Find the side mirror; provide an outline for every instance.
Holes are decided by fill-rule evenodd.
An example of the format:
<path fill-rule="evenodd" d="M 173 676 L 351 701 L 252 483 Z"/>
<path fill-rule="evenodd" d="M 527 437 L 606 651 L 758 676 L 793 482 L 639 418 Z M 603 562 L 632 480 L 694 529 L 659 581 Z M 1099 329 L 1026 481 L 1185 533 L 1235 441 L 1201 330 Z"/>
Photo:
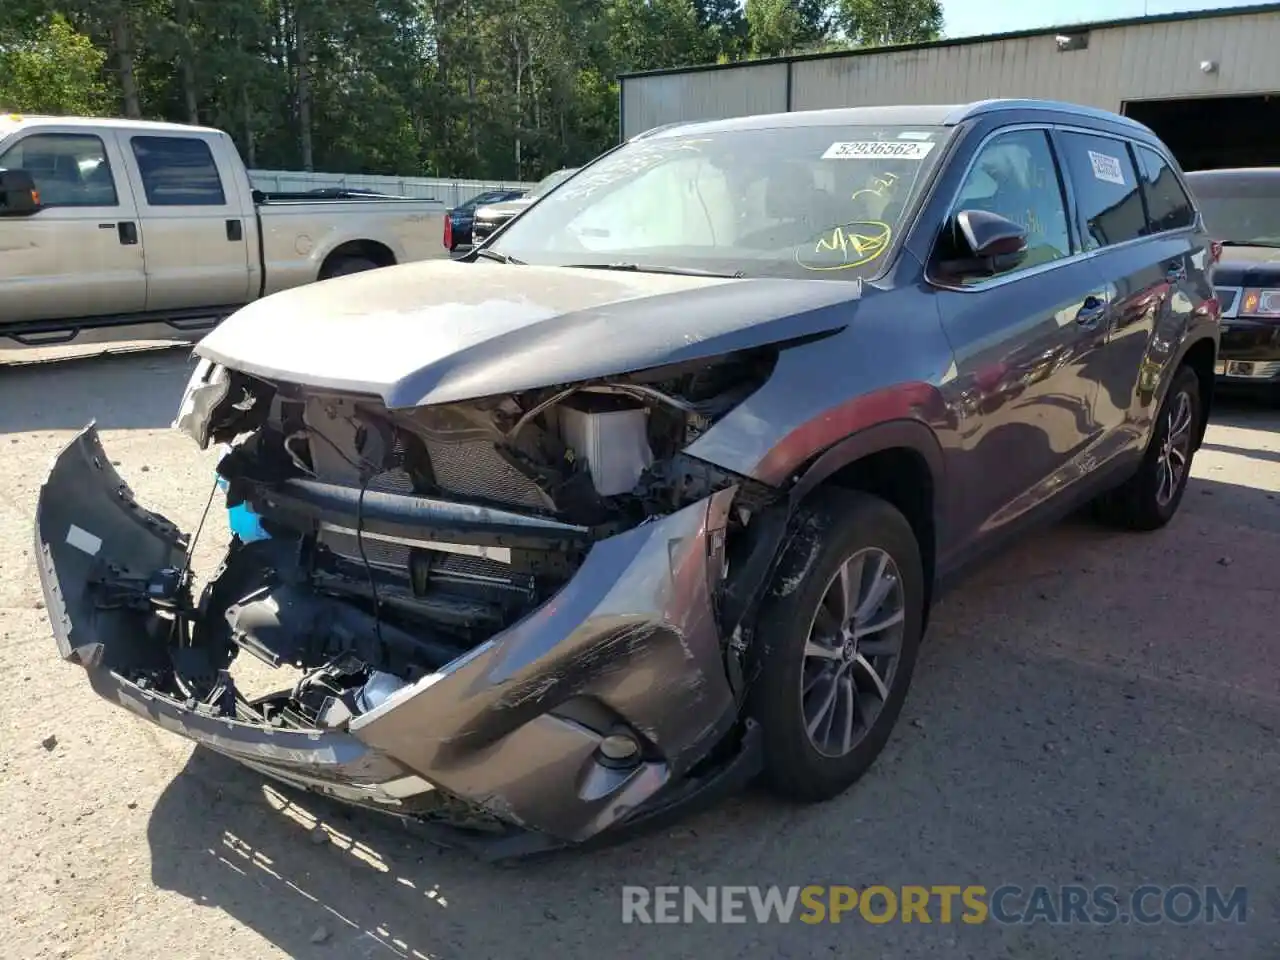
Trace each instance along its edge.
<path fill-rule="evenodd" d="M 949 225 L 952 251 L 959 255 L 943 260 L 939 267 L 948 275 L 963 278 L 990 276 L 1010 270 L 1021 264 L 1027 255 L 1027 232 L 1022 226 L 998 214 L 979 210 L 963 210 L 956 214 Z"/>
<path fill-rule="evenodd" d="M 29 216 L 41 210 L 40 196 L 34 180 L 28 171 L 18 170 L 0 170 L 0 216 Z"/>

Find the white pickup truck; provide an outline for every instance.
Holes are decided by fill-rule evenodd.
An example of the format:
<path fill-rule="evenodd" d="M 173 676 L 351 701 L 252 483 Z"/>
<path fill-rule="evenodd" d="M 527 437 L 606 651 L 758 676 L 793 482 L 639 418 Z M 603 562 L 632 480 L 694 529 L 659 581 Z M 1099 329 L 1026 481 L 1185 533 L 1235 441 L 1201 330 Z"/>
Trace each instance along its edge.
<path fill-rule="evenodd" d="M 34 346 L 192 333 L 206 330 L 248 302 L 290 287 L 395 263 L 448 256 L 439 243 L 446 205 L 438 201 L 333 192 L 318 194 L 265 194 L 254 189 L 231 137 L 217 129 L 141 121 L 0 115 L 0 344 Z"/>

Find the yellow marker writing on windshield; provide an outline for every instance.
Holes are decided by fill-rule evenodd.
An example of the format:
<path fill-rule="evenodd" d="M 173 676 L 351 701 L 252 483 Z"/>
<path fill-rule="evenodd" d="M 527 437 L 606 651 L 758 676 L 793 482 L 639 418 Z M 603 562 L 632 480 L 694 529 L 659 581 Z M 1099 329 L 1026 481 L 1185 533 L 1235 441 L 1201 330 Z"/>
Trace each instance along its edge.
<path fill-rule="evenodd" d="M 871 181 L 872 185 L 858 190 L 851 195 L 851 199 L 855 200 L 863 196 L 875 196 L 883 199 L 886 193 L 895 183 L 897 179 L 896 174 L 885 172 Z"/>
<path fill-rule="evenodd" d="M 805 269 L 819 271 L 848 269 L 866 264 L 877 258 L 888 248 L 891 237 L 891 225 L 877 221 L 862 221 L 837 226 L 817 238 L 808 259 L 818 262 L 808 262 L 801 258 L 801 249 L 797 249 L 796 262 Z M 831 263 L 837 254 L 841 262 Z"/>

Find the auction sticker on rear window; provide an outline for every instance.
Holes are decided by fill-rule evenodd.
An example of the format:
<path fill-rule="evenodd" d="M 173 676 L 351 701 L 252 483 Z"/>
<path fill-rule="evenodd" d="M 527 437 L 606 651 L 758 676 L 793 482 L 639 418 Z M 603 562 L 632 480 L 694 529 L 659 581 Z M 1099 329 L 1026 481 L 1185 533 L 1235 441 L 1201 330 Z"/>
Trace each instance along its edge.
<path fill-rule="evenodd" d="M 866 141 L 862 142 L 835 142 L 822 155 L 822 159 L 890 159 L 923 160 L 935 146 L 934 142 L 914 141 Z"/>
<path fill-rule="evenodd" d="M 1098 180 L 1124 186 L 1125 182 L 1123 171 L 1119 158 L 1092 151 L 1088 151 L 1094 175 Z"/>

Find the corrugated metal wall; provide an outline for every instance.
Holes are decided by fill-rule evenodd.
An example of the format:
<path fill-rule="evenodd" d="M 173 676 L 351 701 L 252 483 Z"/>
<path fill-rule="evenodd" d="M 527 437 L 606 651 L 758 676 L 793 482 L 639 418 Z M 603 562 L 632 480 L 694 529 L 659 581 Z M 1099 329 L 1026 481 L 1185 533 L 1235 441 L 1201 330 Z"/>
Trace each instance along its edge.
<path fill-rule="evenodd" d="M 623 137 L 672 121 L 718 118 L 786 110 L 789 81 L 792 110 L 907 103 L 956 103 L 998 97 L 1054 98 L 1119 111 L 1122 101 L 1280 91 L 1280 11 L 1209 18 L 1169 20 L 1091 30 L 1087 49 L 1059 52 L 1052 33 L 1038 36 L 786 62 L 768 62 L 725 69 L 622 78 Z M 1199 65 L 1206 60 L 1217 62 L 1217 72 L 1205 73 Z"/>
<path fill-rule="evenodd" d="M 732 117 L 786 111 L 787 63 L 763 63 L 718 70 L 622 79 L 624 136 L 628 137 L 660 125 L 677 121 Z"/>
<path fill-rule="evenodd" d="M 292 171 L 250 170 L 249 175 L 254 187 L 265 192 L 304 192 L 322 188 L 337 188 L 374 191 L 398 196 L 438 200 L 447 208 L 451 208 L 484 191 L 499 189 L 528 190 L 532 184 L 511 181 L 469 180 L 382 176 Z"/>

